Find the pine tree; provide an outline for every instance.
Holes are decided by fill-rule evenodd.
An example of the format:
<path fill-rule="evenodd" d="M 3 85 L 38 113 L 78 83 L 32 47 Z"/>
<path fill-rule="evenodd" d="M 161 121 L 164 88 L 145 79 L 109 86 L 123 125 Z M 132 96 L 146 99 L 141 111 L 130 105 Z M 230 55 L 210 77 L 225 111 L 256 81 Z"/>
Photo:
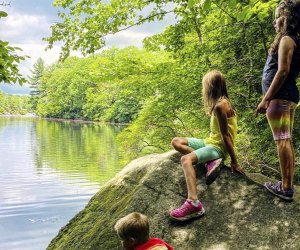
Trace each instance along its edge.
<path fill-rule="evenodd" d="M 35 111 L 36 109 L 38 98 L 39 93 L 40 95 L 39 87 L 41 78 L 43 75 L 46 69 L 45 63 L 43 59 L 39 58 L 38 58 L 36 62 L 33 66 L 33 68 L 31 71 L 31 76 L 29 76 L 29 84 L 31 89 L 32 89 L 30 93 L 31 98 L 31 102 L 32 110 Z"/>

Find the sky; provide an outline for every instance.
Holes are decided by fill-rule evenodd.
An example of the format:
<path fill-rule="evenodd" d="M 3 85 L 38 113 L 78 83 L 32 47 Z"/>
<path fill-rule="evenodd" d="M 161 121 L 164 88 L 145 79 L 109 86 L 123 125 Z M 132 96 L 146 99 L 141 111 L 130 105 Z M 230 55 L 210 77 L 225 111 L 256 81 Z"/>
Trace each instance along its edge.
<path fill-rule="evenodd" d="M 55 44 L 51 50 L 44 51 L 48 43 L 42 41 L 42 37 L 47 37 L 51 35 L 50 25 L 61 20 L 57 16 L 58 8 L 52 6 L 52 0 L 1 0 L 0 3 L 10 3 L 10 6 L 0 6 L 0 10 L 3 10 L 8 13 L 8 17 L 0 19 L 0 39 L 9 42 L 13 46 L 19 47 L 23 50 L 21 54 L 31 56 L 23 62 L 22 62 L 19 68 L 22 75 L 26 76 L 30 75 L 30 70 L 40 56 L 45 61 L 46 65 L 50 65 L 58 60 L 60 51 L 60 44 Z M 134 27 L 129 29 L 107 37 L 106 42 L 107 48 L 113 46 L 123 48 L 133 44 L 138 47 L 142 47 L 142 40 L 146 37 L 162 32 L 167 26 L 175 23 L 176 21 L 174 17 L 170 15 L 162 21 L 143 24 L 142 26 Z M 26 85 L 22 87 L 17 84 L 13 85 L 0 83 L 0 89 L 6 93 L 15 94 L 27 94 L 31 91 Z M 80 56 L 80 52 L 73 52 L 73 55 Z"/>

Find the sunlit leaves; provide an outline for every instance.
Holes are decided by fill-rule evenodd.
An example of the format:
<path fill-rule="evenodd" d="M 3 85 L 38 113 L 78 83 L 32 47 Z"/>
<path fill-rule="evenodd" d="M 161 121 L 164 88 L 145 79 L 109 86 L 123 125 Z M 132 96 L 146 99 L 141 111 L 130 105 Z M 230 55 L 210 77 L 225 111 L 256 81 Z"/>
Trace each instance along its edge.
<path fill-rule="evenodd" d="M 200 1 L 202 4 L 203 10 L 205 11 L 209 11 L 211 8 L 211 0 L 202 0 Z"/>
<path fill-rule="evenodd" d="M 231 9 L 233 9 L 235 6 L 236 8 L 237 0 L 229 0 L 228 7 Z"/>
<path fill-rule="evenodd" d="M 192 8 L 195 4 L 196 1 L 194 0 L 188 0 L 187 5 L 189 8 Z"/>
<path fill-rule="evenodd" d="M 223 23 L 228 23 L 232 19 L 241 22 L 249 22 L 257 20 L 263 21 L 278 2 L 277 0 L 266 1 L 258 0 L 243 1 L 235 0 L 173 0 L 166 1 L 162 0 L 148 1 L 134 0 L 117 0 L 109 1 L 87 0 L 56 0 L 52 5 L 66 9 L 58 14 L 62 21 L 51 26 L 52 35 L 44 40 L 48 42 L 50 49 L 55 42 L 63 41 L 61 59 L 65 58 L 69 55 L 71 50 L 79 50 L 85 55 L 94 53 L 100 49 L 105 45 L 105 37 L 110 34 L 114 34 L 121 30 L 148 22 L 164 19 L 166 14 L 173 12 L 175 16 L 179 16 L 179 20 L 183 20 L 187 18 L 194 18 L 198 24 L 205 22 L 206 16 L 218 10 L 222 11 L 222 17 Z M 169 3 L 168 12 L 165 6 Z"/>
<path fill-rule="evenodd" d="M 242 7 L 239 14 L 237 16 L 237 20 L 240 21 L 246 22 L 250 20 L 250 19 L 254 17 L 258 17 L 258 18 L 261 22 L 272 13 L 272 11 L 278 3 L 278 0 L 274 0 L 266 2 L 262 1 L 249 1 L 251 2 L 247 5 Z"/>
<path fill-rule="evenodd" d="M 22 85 L 22 84 L 26 82 L 26 80 L 19 72 L 18 66 L 21 61 L 25 60 L 25 56 L 20 56 L 16 54 L 16 50 L 22 50 L 19 48 L 10 46 L 8 42 L 0 40 L 0 82 L 9 83 L 18 83 Z"/>
<path fill-rule="evenodd" d="M 0 40 L 0 82 L 9 83 L 18 83 L 21 85 L 26 82 L 26 80 L 19 72 L 18 66 L 21 61 L 25 60 L 25 56 L 19 56 L 16 52 L 17 50 L 21 52 L 21 48 L 15 47 L 10 46 L 8 42 Z M 0 11 L 0 19 L 7 16 L 7 13 L 3 11 Z"/>

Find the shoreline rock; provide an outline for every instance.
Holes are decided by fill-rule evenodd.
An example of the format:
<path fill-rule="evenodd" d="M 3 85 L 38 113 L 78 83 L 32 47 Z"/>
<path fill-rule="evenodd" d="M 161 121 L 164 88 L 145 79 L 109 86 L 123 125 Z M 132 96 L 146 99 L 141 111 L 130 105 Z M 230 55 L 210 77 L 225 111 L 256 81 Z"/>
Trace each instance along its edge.
<path fill-rule="evenodd" d="M 232 174 L 228 168 L 224 167 L 221 171 L 219 178 L 210 186 L 205 186 L 205 174 L 202 168 L 197 168 L 197 188 L 206 211 L 205 215 L 199 219 L 183 223 L 175 222 L 169 218 L 168 214 L 171 209 L 182 204 L 187 195 L 186 187 L 182 169 L 179 163 L 180 154 L 174 151 L 161 154 L 155 154 L 136 159 L 130 163 L 110 181 L 104 185 L 83 210 L 76 215 L 66 226 L 62 228 L 57 236 L 52 240 L 47 249 L 93 249 L 110 250 L 121 249 L 120 242 L 113 229 L 115 222 L 121 217 L 133 211 L 144 213 L 150 218 L 150 224 L 151 236 L 162 238 L 177 250 L 218 249 L 300 249 L 300 206 L 300 189 L 296 186 L 296 196 L 294 202 L 290 203 L 285 202 L 270 194 L 260 186 L 268 178 L 258 174 L 249 174 L 245 177 L 236 174 Z"/>

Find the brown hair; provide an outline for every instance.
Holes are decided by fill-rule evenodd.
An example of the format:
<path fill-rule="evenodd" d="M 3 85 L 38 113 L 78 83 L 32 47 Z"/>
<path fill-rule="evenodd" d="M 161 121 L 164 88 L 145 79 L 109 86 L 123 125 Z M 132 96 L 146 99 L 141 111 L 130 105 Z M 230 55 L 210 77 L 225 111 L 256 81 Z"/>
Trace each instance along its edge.
<path fill-rule="evenodd" d="M 147 216 L 144 215 L 140 213 L 134 212 L 133 212 L 118 220 L 115 225 L 114 228 L 120 238 L 124 240 L 131 238 L 135 239 L 138 244 L 146 242 L 149 238 L 149 222 Z"/>
<path fill-rule="evenodd" d="M 227 92 L 226 83 L 224 75 L 220 72 L 216 70 L 213 70 L 209 72 L 203 77 L 202 83 L 203 87 L 203 98 L 204 106 L 208 113 L 209 114 L 211 115 L 216 104 L 221 97 L 224 97 L 229 101 L 228 93 Z"/>
<path fill-rule="evenodd" d="M 281 38 L 288 35 L 289 36 L 293 36 L 297 35 L 300 31 L 300 2 L 297 0 L 282 0 L 278 5 L 278 10 L 280 14 L 280 18 L 282 18 L 282 27 L 278 33 L 277 34 L 271 46 L 269 51 L 271 54 L 275 54 L 278 52 L 279 44 L 281 40 Z"/>

